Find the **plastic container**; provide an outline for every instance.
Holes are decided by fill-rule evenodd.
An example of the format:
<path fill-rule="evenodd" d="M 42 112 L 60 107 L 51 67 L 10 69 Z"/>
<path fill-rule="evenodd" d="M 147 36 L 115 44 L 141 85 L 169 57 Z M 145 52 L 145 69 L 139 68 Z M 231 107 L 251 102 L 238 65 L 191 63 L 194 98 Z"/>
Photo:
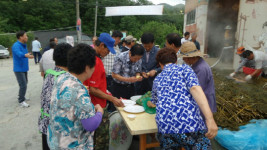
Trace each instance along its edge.
<path fill-rule="evenodd" d="M 257 70 L 252 68 L 247 67 L 243 67 L 243 71 L 244 73 L 249 75 L 250 74 L 251 74 L 255 71 Z M 263 71 L 261 71 L 257 74 L 256 75 L 257 78 L 261 73 Z"/>

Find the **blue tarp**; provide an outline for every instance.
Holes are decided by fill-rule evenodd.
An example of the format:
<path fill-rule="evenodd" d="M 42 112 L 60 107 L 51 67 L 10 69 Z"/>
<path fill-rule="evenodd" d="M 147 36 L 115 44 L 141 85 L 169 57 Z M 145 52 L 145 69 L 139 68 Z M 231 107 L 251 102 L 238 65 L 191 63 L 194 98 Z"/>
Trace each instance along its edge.
<path fill-rule="evenodd" d="M 225 129 L 219 129 L 217 136 L 215 138 L 220 144 L 222 146 L 230 150 L 267 150 L 267 119 L 264 119 L 260 120 L 251 120 L 249 124 L 242 126 L 239 127 L 240 131 L 232 131 Z"/>

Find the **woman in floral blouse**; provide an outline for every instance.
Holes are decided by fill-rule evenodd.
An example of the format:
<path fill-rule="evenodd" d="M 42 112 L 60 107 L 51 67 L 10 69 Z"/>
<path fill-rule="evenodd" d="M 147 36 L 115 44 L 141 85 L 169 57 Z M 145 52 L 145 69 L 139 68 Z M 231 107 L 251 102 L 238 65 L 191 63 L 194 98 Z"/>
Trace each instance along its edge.
<path fill-rule="evenodd" d="M 41 113 L 39 117 L 38 124 L 39 130 L 42 134 L 42 144 L 43 150 L 49 150 L 49 148 L 47 144 L 47 129 L 49 122 L 49 113 L 51 97 L 53 86 L 55 81 L 53 80 L 57 77 L 55 76 L 57 75 L 46 72 L 43 84 L 41 95 Z M 58 45 L 57 45 L 53 53 L 53 59 L 55 62 L 56 67 L 55 67 L 53 71 L 58 73 L 61 74 L 66 72 L 67 68 L 67 55 L 68 51 L 72 48 L 72 46 L 66 43 L 62 43 Z"/>
<path fill-rule="evenodd" d="M 92 73 L 94 72 L 95 60 L 95 50 L 88 45 L 84 44 L 78 44 L 76 47 L 72 48 L 68 54 L 68 69 L 69 73 L 62 74 L 57 77 L 52 93 L 50 107 L 50 122 L 48 128 L 47 140 L 49 145 L 50 149 L 55 150 L 63 149 L 66 150 L 72 149 L 93 150 L 93 134 L 100 124 L 102 119 L 103 110 L 100 105 L 93 105 L 87 89 L 83 84 L 84 81 L 91 77 Z"/>

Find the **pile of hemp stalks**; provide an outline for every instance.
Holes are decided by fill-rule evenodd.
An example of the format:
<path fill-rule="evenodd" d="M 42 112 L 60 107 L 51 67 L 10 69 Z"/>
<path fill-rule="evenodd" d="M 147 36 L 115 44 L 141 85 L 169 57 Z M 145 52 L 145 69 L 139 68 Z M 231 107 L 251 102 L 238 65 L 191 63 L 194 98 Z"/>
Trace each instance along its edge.
<path fill-rule="evenodd" d="M 252 84 L 240 83 L 236 83 L 231 80 L 226 79 L 225 76 L 220 75 L 220 73 L 215 70 L 213 70 L 215 86 L 216 96 L 217 107 L 217 111 L 214 115 L 214 119 L 219 127 L 226 128 L 230 130 L 238 130 L 239 126 L 247 124 L 250 120 L 255 119 L 267 119 L 267 93 L 266 89 L 262 89 L 261 86 L 256 83 Z"/>

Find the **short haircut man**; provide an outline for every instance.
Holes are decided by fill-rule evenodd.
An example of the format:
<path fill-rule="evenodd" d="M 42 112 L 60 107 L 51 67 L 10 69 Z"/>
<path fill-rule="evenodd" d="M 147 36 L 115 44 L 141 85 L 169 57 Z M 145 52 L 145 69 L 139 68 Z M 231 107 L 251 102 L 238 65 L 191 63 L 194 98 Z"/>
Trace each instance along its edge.
<path fill-rule="evenodd" d="M 184 35 L 184 37 L 186 37 L 190 35 L 190 32 L 185 32 Z"/>
<path fill-rule="evenodd" d="M 181 40 L 181 42 L 182 44 L 188 41 L 189 41 L 190 33 L 188 32 L 186 32 L 185 31 L 184 36 Z"/>
<path fill-rule="evenodd" d="M 29 103 L 28 105 L 25 101 L 26 100 L 25 96 L 27 88 L 28 76 L 27 72 L 29 71 L 28 58 L 33 58 L 33 56 L 32 55 L 28 53 L 27 45 L 26 44 L 28 40 L 28 39 L 27 35 L 25 31 L 20 31 L 16 33 L 16 38 L 17 36 L 18 41 L 15 42 L 12 47 L 13 61 L 13 70 L 15 74 L 19 87 L 19 93 L 18 102 L 19 102 L 21 107 L 29 107 Z"/>
<path fill-rule="evenodd" d="M 144 78 L 141 82 L 137 82 L 136 85 L 136 94 L 141 95 L 145 94 L 147 92 L 152 90 L 152 87 L 153 81 L 157 73 L 161 71 L 161 69 L 158 65 L 155 58 L 158 51 L 159 50 L 154 44 L 155 39 L 153 34 L 151 33 L 144 33 L 141 37 L 141 41 L 145 50 L 145 52 L 142 58 L 142 75 Z"/>
<path fill-rule="evenodd" d="M 196 40 L 197 38 L 197 32 L 196 34 L 195 32 L 191 34 L 191 41 L 195 43 L 193 44 L 195 44 L 197 49 L 200 50 L 200 45 L 198 41 Z"/>
<path fill-rule="evenodd" d="M 24 34 L 27 32 L 23 31 L 20 31 L 16 33 L 16 34 L 17 39 L 21 39 L 19 38 L 25 35 Z"/>
<path fill-rule="evenodd" d="M 180 38 L 179 34 L 175 33 L 171 33 L 166 36 L 166 41 L 167 39 L 168 44 L 172 45 L 173 44 L 176 48 L 180 48 L 181 46 L 181 36 Z"/>
<path fill-rule="evenodd" d="M 49 43 L 50 48 L 54 49 L 56 47 L 56 43 L 53 41 Z"/>
<path fill-rule="evenodd" d="M 154 36 L 152 33 L 144 33 L 141 38 L 142 45 L 143 44 L 145 44 L 154 43 L 154 39 L 155 41 Z"/>
<path fill-rule="evenodd" d="M 131 54 L 131 56 L 137 56 L 135 55 L 139 56 L 143 56 L 145 51 L 146 50 L 142 47 L 143 46 L 139 44 L 135 44 L 130 50 Z"/>
<path fill-rule="evenodd" d="M 123 36 L 122 32 L 117 30 L 114 30 L 111 37 L 118 37 L 122 38 Z"/>

